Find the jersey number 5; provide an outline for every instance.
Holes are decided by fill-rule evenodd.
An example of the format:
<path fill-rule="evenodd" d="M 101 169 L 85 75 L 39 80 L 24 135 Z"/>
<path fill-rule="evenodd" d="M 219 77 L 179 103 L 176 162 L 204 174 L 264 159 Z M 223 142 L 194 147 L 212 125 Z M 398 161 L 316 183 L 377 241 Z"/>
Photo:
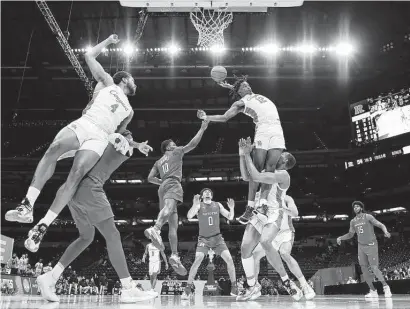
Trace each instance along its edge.
<path fill-rule="evenodd" d="M 166 173 L 170 170 L 169 169 L 168 163 L 164 163 L 166 164 L 162 165 L 163 172 Z"/>
<path fill-rule="evenodd" d="M 213 219 L 210 215 L 210 217 L 208 217 L 208 222 L 210 226 L 213 225 Z"/>
<path fill-rule="evenodd" d="M 360 226 L 359 225 L 358 230 L 361 235 L 364 231 L 363 232 L 363 228 L 364 227 Z"/>
<path fill-rule="evenodd" d="M 115 112 L 119 106 L 119 104 L 114 104 L 110 106 L 111 108 L 111 112 L 114 113 L 115 113 Z"/>

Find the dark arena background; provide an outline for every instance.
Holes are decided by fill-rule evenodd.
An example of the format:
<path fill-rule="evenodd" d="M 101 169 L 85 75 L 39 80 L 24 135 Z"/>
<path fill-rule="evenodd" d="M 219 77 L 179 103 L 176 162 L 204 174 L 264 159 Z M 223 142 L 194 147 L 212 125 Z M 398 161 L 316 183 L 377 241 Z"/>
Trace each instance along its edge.
<path fill-rule="evenodd" d="M 147 1 L 2 1 L 1 9 L 1 308 L 178 308 L 182 307 L 257 308 L 410 308 L 410 2 L 361 2 L 243 1 Z M 237 282 L 230 281 L 226 264 L 220 256 L 206 255 L 194 279 L 195 293 L 183 300 L 189 275 L 179 276 L 171 266 L 166 270 L 163 261 L 155 289 L 160 296 L 149 300 L 127 303 L 122 301 L 120 280 L 110 261 L 104 237 L 97 231 L 90 246 L 64 270 L 55 287 L 60 302 L 48 302 L 42 297 L 36 278 L 56 266 L 65 250 L 80 235 L 67 206 L 49 226 L 37 252 L 29 252 L 24 245 L 30 231 L 46 214 L 59 188 L 67 179 L 74 159 L 59 160 L 53 175 L 47 182 L 33 207 L 33 221 L 27 224 L 5 220 L 6 212 L 18 208 L 28 190 L 38 163 L 59 131 L 80 117 L 89 102 L 96 82 L 85 60 L 86 54 L 112 34 L 118 35 L 119 43 L 106 46 L 96 59 L 109 74 L 127 70 L 134 79 L 138 90 L 129 100 L 135 114 L 127 127 L 136 142 L 147 141 L 154 150 L 146 157 L 135 148 L 133 156 L 111 175 L 104 188 L 115 215 L 115 225 L 120 234 L 130 275 L 146 290 L 151 290 L 148 259 L 142 260 L 148 241 L 143 231 L 155 224 L 159 211 L 158 186 L 147 181 L 151 168 L 161 156 L 161 142 L 170 138 L 178 145 L 185 146 L 202 126 L 196 111 L 203 110 L 209 115 L 224 114 L 235 101 L 229 95 L 229 90 L 219 86 L 210 76 L 213 66 L 224 66 L 227 72 L 226 82 L 233 84 L 236 76 L 247 75 L 252 91 L 270 99 L 277 107 L 288 151 L 296 157 L 296 166 L 290 170 L 291 183 L 287 194 L 295 200 L 299 213 L 293 220 L 295 235 L 292 254 L 316 295 L 314 299 L 294 301 L 285 289 L 280 276 L 265 258 L 261 259 L 259 280 L 262 296 L 254 301 L 240 302 L 230 295 L 231 287 L 248 288 L 241 258 L 241 244 L 245 226 L 237 221 L 247 207 L 248 183 L 241 178 L 237 140 L 250 136 L 254 140 L 255 126 L 251 118 L 241 113 L 225 123 L 210 122 L 198 146 L 183 158 L 182 185 L 184 192 L 183 203 L 178 206 L 178 248 L 180 260 L 188 272 L 195 259 L 198 237 L 198 219 L 187 219 L 194 197 L 204 188 L 213 189 L 213 199 L 228 209 L 227 198 L 235 200 L 234 217 L 231 221 L 221 216 L 220 229 L 233 259 Z M 393 295 L 385 298 L 382 282 L 372 275 L 379 297 L 365 298 L 369 290 L 359 264 L 357 236 L 337 245 L 337 238 L 349 232 L 353 201 L 363 201 L 367 213 L 385 225 L 392 237 L 386 238 L 380 228 L 375 227 L 379 256 L 379 268 Z M 201 10 L 195 8 L 225 8 L 211 12 L 221 14 L 199 32 L 211 41 L 198 43 L 199 34 L 191 19 L 197 14 L 197 24 L 205 21 Z M 171 255 L 167 223 L 161 233 L 167 258 Z M 301 284 L 284 263 L 289 276 L 301 289 Z"/>

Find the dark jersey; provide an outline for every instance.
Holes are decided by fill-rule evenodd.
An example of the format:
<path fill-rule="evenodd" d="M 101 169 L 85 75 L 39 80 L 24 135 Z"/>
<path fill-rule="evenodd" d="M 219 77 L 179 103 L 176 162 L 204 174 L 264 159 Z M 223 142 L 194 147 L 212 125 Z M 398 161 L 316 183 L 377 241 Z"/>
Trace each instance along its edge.
<path fill-rule="evenodd" d="M 184 154 L 183 147 L 178 147 L 171 151 L 167 151 L 162 158 L 158 160 L 155 164 L 156 167 L 159 172 L 162 182 L 168 178 L 177 178 L 180 182 L 182 178 L 182 161 Z"/>
<path fill-rule="evenodd" d="M 377 242 L 376 236 L 374 232 L 374 227 L 376 220 L 372 215 L 368 214 L 365 214 L 354 217 L 351 221 L 350 224 L 350 232 L 355 232 L 357 235 L 358 243 L 362 245 L 371 245 Z"/>
<path fill-rule="evenodd" d="M 201 202 L 199 211 L 197 215 L 198 219 L 199 229 L 199 236 L 206 237 L 210 237 L 215 235 L 220 234 L 220 207 L 219 203 L 215 202 L 211 202 L 211 204 L 206 204 Z"/>
<path fill-rule="evenodd" d="M 117 152 L 112 144 L 109 144 L 106 148 L 103 154 L 99 160 L 96 164 L 82 181 L 80 185 L 88 186 L 92 185 L 93 186 L 103 186 L 105 182 L 109 179 L 113 172 L 118 169 L 121 164 L 126 161 L 129 157 L 121 154 L 120 152 Z"/>

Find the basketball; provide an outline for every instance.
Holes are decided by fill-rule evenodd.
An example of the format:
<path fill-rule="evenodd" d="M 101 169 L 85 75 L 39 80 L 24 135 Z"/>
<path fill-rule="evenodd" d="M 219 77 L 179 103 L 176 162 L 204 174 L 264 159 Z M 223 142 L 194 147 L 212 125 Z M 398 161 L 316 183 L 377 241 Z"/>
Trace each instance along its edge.
<path fill-rule="evenodd" d="M 211 76 L 214 81 L 218 83 L 224 81 L 227 76 L 227 70 L 222 66 L 216 66 L 212 68 L 211 72 Z"/>

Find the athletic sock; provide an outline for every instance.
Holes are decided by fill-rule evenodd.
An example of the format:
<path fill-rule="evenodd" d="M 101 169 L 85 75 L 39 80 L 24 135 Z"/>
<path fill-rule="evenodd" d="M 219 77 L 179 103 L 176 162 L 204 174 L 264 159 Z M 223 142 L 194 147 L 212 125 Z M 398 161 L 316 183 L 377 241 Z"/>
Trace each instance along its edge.
<path fill-rule="evenodd" d="M 39 221 L 39 224 L 45 223 L 48 227 L 57 217 L 59 215 L 53 212 L 54 211 L 49 210 L 44 218 Z"/>
<path fill-rule="evenodd" d="M 302 287 L 308 285 L 306 280 L 304 276 L 300 277 L 302 278 L 298 278 L 298 280 Z"/>
<path fill-rule="evenodd" d="M 256 281 L 255 278 L 254 269 L 255 271 L 254 259 L 252 255 L 250 258 L 242 259 L 242 264 L 247 278 L 247 282 L 249 286 L 254 286 Z"/>
<path fill-rule="evenodd" d="M 281 277 L 281 280 L 284 282 L 288 280 L 289 280 L 289 279 L 288 275 L 283 276 L 285 277 Z"/>
<path fill-rule="evenodd" d="M 54 267 L 51 272 L 52 278 L 56 281 L 57 281 L 63 272 L 65 268 L 59 261 Z"/>
<path fill-rule="evenodd" d="M 30 203 L 31 206 L 34 206 L 34 204 L 36 201 L 40 193 L 40 190 L 39 190 L 34 187 L 30 186 L 27 193 L 26 197 Z"/>
<path fill-rule="evenodd" d="M 122 287 L 123 289 L 127 289 L 131 288 L 132 279 L 131 277 L 127 277 L 127 278 L 120 279 L 121 285 L 122 283 Z"/>

